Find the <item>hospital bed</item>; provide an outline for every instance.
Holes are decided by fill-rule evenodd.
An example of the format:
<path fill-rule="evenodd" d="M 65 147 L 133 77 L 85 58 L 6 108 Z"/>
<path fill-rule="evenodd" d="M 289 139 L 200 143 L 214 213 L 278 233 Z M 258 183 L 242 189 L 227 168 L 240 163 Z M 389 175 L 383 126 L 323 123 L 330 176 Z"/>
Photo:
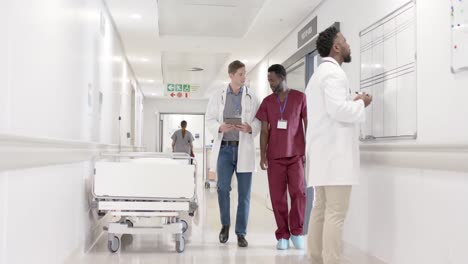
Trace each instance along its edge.
<path fill-rule="evenodd" d="M 184 153 L 129 153 L 103 153 L 95 163 L 93 186 L 94 205 L 100 212 L 112 214 L 112 220 L 105 228 L 108 234 L 108 249 L 112 252 L 117 252 L 120 247 L 120 239 L 123 234 L 175 234 L 175 250 L 180 253 L 185 250 L 185 239 L 184 234 L 189 227 L 187 221 L 181 219 L 181 215 L 187 212 L 192 217 L 198 208 L 196 190 L 196 161 Z M 148 220 L 153 220 L 149 225 Z"/>

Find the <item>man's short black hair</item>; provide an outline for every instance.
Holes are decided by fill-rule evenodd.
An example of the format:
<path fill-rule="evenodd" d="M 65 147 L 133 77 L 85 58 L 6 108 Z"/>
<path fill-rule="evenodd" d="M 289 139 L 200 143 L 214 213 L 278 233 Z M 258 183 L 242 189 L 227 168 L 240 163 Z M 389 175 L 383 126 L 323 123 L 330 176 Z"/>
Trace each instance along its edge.
<path fill-rule="evenodd" d="M 184 128 L 187 126 L 187 123 L 184 119 L 181 123 L 181 127 Z"/>
<path fill-rule="evenodd" d="M 321 57 L 328 57 L 330 54 L 335 39 L 338 33 L 341 32 L 335 27 L 333 26 L 328 28 L 319 34 L 316 44 L 317 49 Z"/>
<path fill-rule="evenodd" d="M 283 77 L 281 78 L 286 78 L 287 74 L 285 69 L 282 65 L 278 64 L 273 64 L 275 65 L 271 65 L 268 69 L 268 72 L 273 72 L 278 76 Z"/>

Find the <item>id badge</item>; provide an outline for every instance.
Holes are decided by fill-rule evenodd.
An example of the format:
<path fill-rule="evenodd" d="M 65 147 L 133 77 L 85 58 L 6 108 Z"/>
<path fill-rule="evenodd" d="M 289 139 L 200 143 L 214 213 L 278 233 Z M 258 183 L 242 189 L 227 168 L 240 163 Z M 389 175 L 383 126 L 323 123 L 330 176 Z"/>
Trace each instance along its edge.
<path fill-rule="evenodd" d="M 277 129 L 287 129 L 287 120 L 278 120 Z"/>

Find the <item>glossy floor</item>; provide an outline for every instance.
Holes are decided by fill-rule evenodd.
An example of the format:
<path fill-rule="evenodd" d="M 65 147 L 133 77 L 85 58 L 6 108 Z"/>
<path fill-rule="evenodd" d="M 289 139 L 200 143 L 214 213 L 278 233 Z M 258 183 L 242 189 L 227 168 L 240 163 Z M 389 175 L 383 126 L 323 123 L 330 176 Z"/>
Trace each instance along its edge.
<path fill-rule="evenodd" d="M 209 263 L 224 264 L 273 263 L 277 264 L 300 263 L 310 263 L 305 254 L 304 250 L 297 250 L 293 248 L 283 251 L 275 250 L 276 241 L 274 235 L 274 231 L 276 227 L 273 215 L 266 203 L 266 199 L 262 199 L 261 195 L 253 193 L 252 198 L 249 225 L 247 239 L 249 243 L 248 248 L 238 248 L 236 236 L 231 228 L 230 238 L 227 244 L 219 244 L 218 235 L 220 228 L 217 195 L 215 188 L 208 190 L 203 189 L 203 180 L 200 176 L 198 180 L 199 185 L 198 192 L 200 208 L 195 216 L 191 218 L 190 228 L 187 233 L 188 242 L 184 253 L 175 253 L 174 237 L 162 235 L 156 236 L 133 235 L 135 236 L 126 235 L 122 236 L 122 246 L 118 253 L 111 254 L 107 248 L 107 237 L 104 233 L 96 244 L 87 253 L 73 259 L 71 263 L 136 263 L 140 264 L 149 263 L 167 264 L 190 263 L 211 264 Z M 346 247 L 343 263 L 350 264 L 385 264 Z M 232 221 L 235 222 L 235 211 L 237 203 L 235 180 L 233 179 L 233 190 L 231 199 Z"/>

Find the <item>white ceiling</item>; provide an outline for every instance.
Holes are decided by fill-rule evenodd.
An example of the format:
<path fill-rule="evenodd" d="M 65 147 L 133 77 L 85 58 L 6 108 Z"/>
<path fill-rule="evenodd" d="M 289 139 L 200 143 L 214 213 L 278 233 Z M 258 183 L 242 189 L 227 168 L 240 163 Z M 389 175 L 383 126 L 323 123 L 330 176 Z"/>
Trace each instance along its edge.
<path fill-rule="evenodd" d="M 312 12 L 320 0 L 288 0 L 286 5 L 284 0 L 124 0 L 106 0 L 124 44 L 130 62 L 146 96 L 162 96 L 166 83 L 189 83 L 193 86 L 200 86 L 199 92 L 191 97 L 204 97 L 213 87 L 218 87 L 228 81 L 227 66 L 230 61 L 237 59 L 246 62 L 247 70 L 252 69 L 271 49 Z M 204 68 L 199 72 L 189 72 L 194 67 Z"/>
<path fill-rule="evenodd" d="M 159 8 L 159 23 L 161 36 L 194 36 L 217 37 L 242 38 L 249 28 L 263 4 L 265 0 L 236 1 L 232 0 L 158 0 Z"/>
<path fill-rule="evenodd" d="M 164 80 L 165 83 L 187 83 L 202 87 L 206 87 L 210 85 L 212 80 L 216 79 L 220 68 L 222 68 L 224 64 L 229 57 L 229 53 L 201 53 L 179 52 L 162 52 L 162 64 Z M 192 97 L 203 96 L 203 91 L 199 90 L 197 94 L 192 94 Z M 194 68 L 204 69 L 201 71 L 192 71 Z"/>

